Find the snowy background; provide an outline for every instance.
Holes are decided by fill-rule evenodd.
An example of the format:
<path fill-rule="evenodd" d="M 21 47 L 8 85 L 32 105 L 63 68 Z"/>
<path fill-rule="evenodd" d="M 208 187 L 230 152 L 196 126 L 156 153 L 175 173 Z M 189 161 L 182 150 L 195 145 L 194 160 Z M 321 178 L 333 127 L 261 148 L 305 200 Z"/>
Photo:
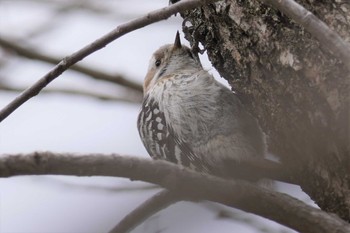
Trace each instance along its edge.
<path fill-rule="evenodd" d="M 83 178 L 56 176 L 29 176 L 0 179 L 0 233 L 84 233 L 107 232 L 124 216 L 153 194 L 160 190 L 142 182 L 132 182 L 126 179 L 94 177 L 90 178 Z M 57 94 L 41 94 L 26 103 L 0 124 L 0 155 L 8 153 L 26 153 L 36 151 L 71 152 L 80 153 L 115 153 L 149 158 L 139 138 L 136 126 L 136 120 L 140 105 L 117 101 L 104 101 L 84 96 Z M 0 0 L 0 38 L 10 39 L 25 47 L 33 48 L 37 51 L 57 57 L 67 56 L 105 34 L 120 24 L 167 5 L 168 0 L 152 0 L 147 2 L 140 0 L 98 0 L 94 1 L 52 0 Z M 240 232 L 244 233 L 265 232 L 292 232 L 292 231 L 262 218 L 236 210 L 231 210 L 212 203 L 196 203 L 182 202 L 174 205 L 153 216 L 132 232 L 194 232 Z M 85 59 L 80 63 L 94 69 L 109 73 L 119 73 L 141 84 L 146 73 L 150 56 L 161 45 L 173 42 L 176 31 L 181 31 L 182 20 L 179 15 L 166 21 L 159 22 L 126 35 Z M 29 86 L 49 71 L 55 65 L 23 58 L 0 46 L 0 83 L 20 88 Z M 126 94 L 124 90 L 110 83 L 97 81 L 75 71 L 67 71 L 47 87 L 52 89 L 65 88 L 92 91 L 98 93 Z M 278 183 L 277 188 L 310 203 L 308 197 L 297 187 Z M 12 100 L 19 93 L 0 90 L 0 109 Z M 201 58 L 205 67 L 217 76 L 204 54 Z M 227 211 L 225 219 L 220 213 Z"/>

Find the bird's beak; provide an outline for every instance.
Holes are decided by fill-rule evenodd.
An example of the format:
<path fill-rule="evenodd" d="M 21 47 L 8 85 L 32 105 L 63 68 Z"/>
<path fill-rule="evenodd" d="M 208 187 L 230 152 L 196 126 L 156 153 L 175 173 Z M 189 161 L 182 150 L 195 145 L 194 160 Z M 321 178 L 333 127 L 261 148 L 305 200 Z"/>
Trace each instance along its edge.
<path fill-rule="evenodd" d="M 182 45 L 181 44 L 179 32 L 177 31 L 175 40 L 174 45 L 174 49 L 178 49 L 182 48 Z"/>

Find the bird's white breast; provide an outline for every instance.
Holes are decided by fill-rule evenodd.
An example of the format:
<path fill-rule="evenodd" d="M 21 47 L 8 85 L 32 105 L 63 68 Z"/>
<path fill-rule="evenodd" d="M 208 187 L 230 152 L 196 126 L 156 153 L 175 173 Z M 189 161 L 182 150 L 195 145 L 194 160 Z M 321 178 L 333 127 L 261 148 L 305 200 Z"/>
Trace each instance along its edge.
<path fill-rule="evenodd" d="M 179 73 L 165 80 L 159 80 L 148 93 L 159 103 L 160 110 L 163 111 L 168 124 L 173 128 L 174 132 L 185 137 L 194 137 L 198 135 L 208 134 L 209 127 L 213 122 L 217 110 L 216 107 L 216 98 L 215 96 L 219 94 L 220 88 L 222 88 L 221 84 L 217 83 L 213 77 L 204 70 L 201 70 L 197 72 L 190 72 Z"/>

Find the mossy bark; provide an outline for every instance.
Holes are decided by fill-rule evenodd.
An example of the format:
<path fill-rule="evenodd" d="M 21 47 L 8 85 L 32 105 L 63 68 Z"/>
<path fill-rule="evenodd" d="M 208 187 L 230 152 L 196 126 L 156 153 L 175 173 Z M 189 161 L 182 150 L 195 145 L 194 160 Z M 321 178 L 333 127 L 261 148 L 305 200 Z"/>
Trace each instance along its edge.
<path fill-rule="evenodd" d="M 228 82 L 250 111 L 255 115 L 267 136 L 269 151 L 280 157 L 283 165 L 307 194 L 324 210 L 335 213 L 345 220 L 350 221 L 350 132 L 349 122 L 350 90 L 349 86 L 350 74 L 342 63 L 300 26 L 278 11 L 257 0 L 226 0 L 182 14 L 186 19 L 183 30 L 187 39 L 194 45 L 199 41 L 206 50 L 213 65 Z M 349 43 L 350 39 L 350 3 L 346 0 L 327 1 L 319 0 L 300 0 L 301 4 L 321 19 Z"/>

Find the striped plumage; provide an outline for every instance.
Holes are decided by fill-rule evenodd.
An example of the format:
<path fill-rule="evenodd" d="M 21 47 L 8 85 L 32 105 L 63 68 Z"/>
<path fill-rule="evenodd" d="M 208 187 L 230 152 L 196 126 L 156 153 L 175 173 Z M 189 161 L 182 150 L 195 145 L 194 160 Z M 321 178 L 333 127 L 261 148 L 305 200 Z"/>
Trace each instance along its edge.
<path fill-rule="evenodd" d="M 144 100 L 143 106 L 138 118 L 138 127 L 141 138 L 148 152 L 153 159 L 162 159 L 201 171 L 208 171 L 208 167 L 205 161 L 201 161 L 199 157 L 196 156 L 189 145 L 175 134 L 171 126 L 167 123 L 164 112 L 159 109 L 159 104 L 151 97 L 147 96 Z"/>
<path fill-rule="evenodd" d="M 193 55 L 188 47 L 181 45 L 178 33 L 174 45 L 166 45 L 157 50 L 152 57 L 144 84 L 144 99 L 138 119 L 138 127 L 141 139 L 151 157 L 155 159 L 162 159 L 201 171 L 208 172 L 223 172 L 222 169 L 228 160 L 235 161 L 254 158 L 263 157 L 265 150 L 265 145 L 262 133 L 254 118 L 244 110 L 238 99 L 230 90 L 219 83 L 206 71 L 202 67 L 197 56 Z"/>

